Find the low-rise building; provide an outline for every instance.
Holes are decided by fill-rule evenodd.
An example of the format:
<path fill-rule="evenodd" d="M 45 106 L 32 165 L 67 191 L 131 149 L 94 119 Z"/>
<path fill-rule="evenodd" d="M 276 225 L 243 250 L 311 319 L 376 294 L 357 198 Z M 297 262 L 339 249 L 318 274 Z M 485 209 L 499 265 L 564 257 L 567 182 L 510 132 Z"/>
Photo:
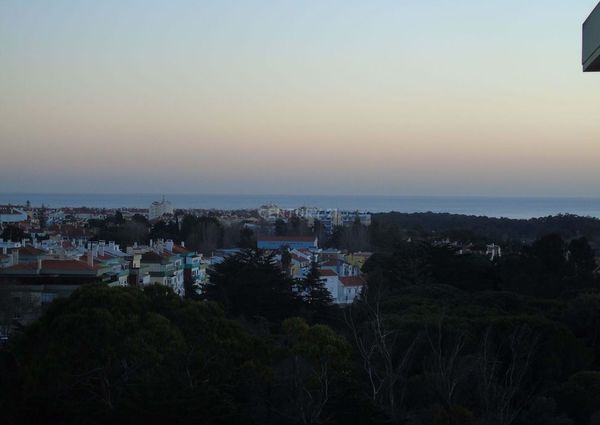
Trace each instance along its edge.
<path fill-rule="evenodd" d="M 4 207 L 0 206 L 0 226 L 4 224 L 14 224 L 22 222 L 27 221 L 29 217 L 25 212 L 16 208 L 6 206 Z"/>
<path fill-rule="evenodd" d="M 265 235 L 257 237 L 257 249 L 276 250 L 284 248 L 293 249 L 318 249 L 318 238 L 315 236 L 268 236 Z"/>
<path fill-rule="evenodd" d="M 320 273 L 321 277 L 325 285 L 332 297 L 334 304 L 351 304 L 361 293 L 366 284 L 364 277 L 356 275 L 346 276 L 341 276 L 335 271 L 330 268 L 321 268 Z"/>

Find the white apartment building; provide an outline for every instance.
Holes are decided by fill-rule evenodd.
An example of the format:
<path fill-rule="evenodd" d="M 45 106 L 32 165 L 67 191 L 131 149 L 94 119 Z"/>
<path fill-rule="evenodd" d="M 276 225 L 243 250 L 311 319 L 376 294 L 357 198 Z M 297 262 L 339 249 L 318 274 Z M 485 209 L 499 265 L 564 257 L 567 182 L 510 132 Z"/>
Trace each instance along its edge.
<path fill-rule="evenodd" d="M 160 201 L 154 201 L 149 207 L 149 212 L 148 216 L 149 220 L 157 219 L 167 214 L 173 214 L 173 209 L 172 205 L 170 201 L 166 201 L 164 198 Z"/>

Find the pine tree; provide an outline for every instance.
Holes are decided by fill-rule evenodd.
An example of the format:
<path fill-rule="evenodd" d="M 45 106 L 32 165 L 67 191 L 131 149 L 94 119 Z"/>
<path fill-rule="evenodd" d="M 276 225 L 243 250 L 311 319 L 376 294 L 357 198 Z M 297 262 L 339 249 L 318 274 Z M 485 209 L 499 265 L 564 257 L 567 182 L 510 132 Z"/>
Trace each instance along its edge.
<path fill-rule="evenodd" d="M 319 266 L 314 260 L 308 273 L 302 281 L 303 293 L 303 299 L 309 310 L 314 321 L 323 321 L 329 317 L 333 303 L 332 295 L 327 288 L 324 280 L 321 278 Z"/>

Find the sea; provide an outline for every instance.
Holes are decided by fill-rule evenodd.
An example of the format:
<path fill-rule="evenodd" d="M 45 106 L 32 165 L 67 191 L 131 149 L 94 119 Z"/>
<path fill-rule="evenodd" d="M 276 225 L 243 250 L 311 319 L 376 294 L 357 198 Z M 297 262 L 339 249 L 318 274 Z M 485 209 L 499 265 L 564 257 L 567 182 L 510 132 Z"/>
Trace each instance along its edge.
<path fill-rule="evenodd" d="M 214 209 L 223 210 L 252 209 L 267 204 L 275 204 L 283 208 L 294 208 L 305 206 L 369 212 L 373 213 L 394 211 L 410 213 L 415 212 L 433 212 L 495 217 L 519 218 L 523 219 L 560 214 L 571 214 L 600 218 L 600 198 L 522 197 L 448 196 L 392 196 L 290 195 L 172 194 L 167 193 L 163 196 L 172 203 L 174 208 L 187 209 Z M 44 205 L 51 208 L 70 207 L 115 208 L 148 208 L 151 202 L 162 199 L 162 195 L 154 194 L 127 194 L 23 193 L 5 193 L 0 193 L 0 205 L 24 205 L 29 201 L 33 207 Z"/>

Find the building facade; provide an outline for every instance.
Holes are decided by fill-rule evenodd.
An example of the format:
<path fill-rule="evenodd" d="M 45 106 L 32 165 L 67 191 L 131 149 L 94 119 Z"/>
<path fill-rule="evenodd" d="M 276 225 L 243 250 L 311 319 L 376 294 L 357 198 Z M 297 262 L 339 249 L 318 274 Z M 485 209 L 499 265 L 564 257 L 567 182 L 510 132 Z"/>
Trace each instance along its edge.
<path fill-rule="evenodd" d="M 600 72 L 600 2 L 586 20 L 583 25 L 582 63 L 584 72 Z"/>
<path fill-rule="evenodd" d="M 168 201 L 163 198 L 161 201 L 155 201 L 149 206 L 149 210 L 148 215 L 149 220 L 154 220 L 158 219 L 164 215 L 173 214 L 173 207 L 170 201 Z"/>

